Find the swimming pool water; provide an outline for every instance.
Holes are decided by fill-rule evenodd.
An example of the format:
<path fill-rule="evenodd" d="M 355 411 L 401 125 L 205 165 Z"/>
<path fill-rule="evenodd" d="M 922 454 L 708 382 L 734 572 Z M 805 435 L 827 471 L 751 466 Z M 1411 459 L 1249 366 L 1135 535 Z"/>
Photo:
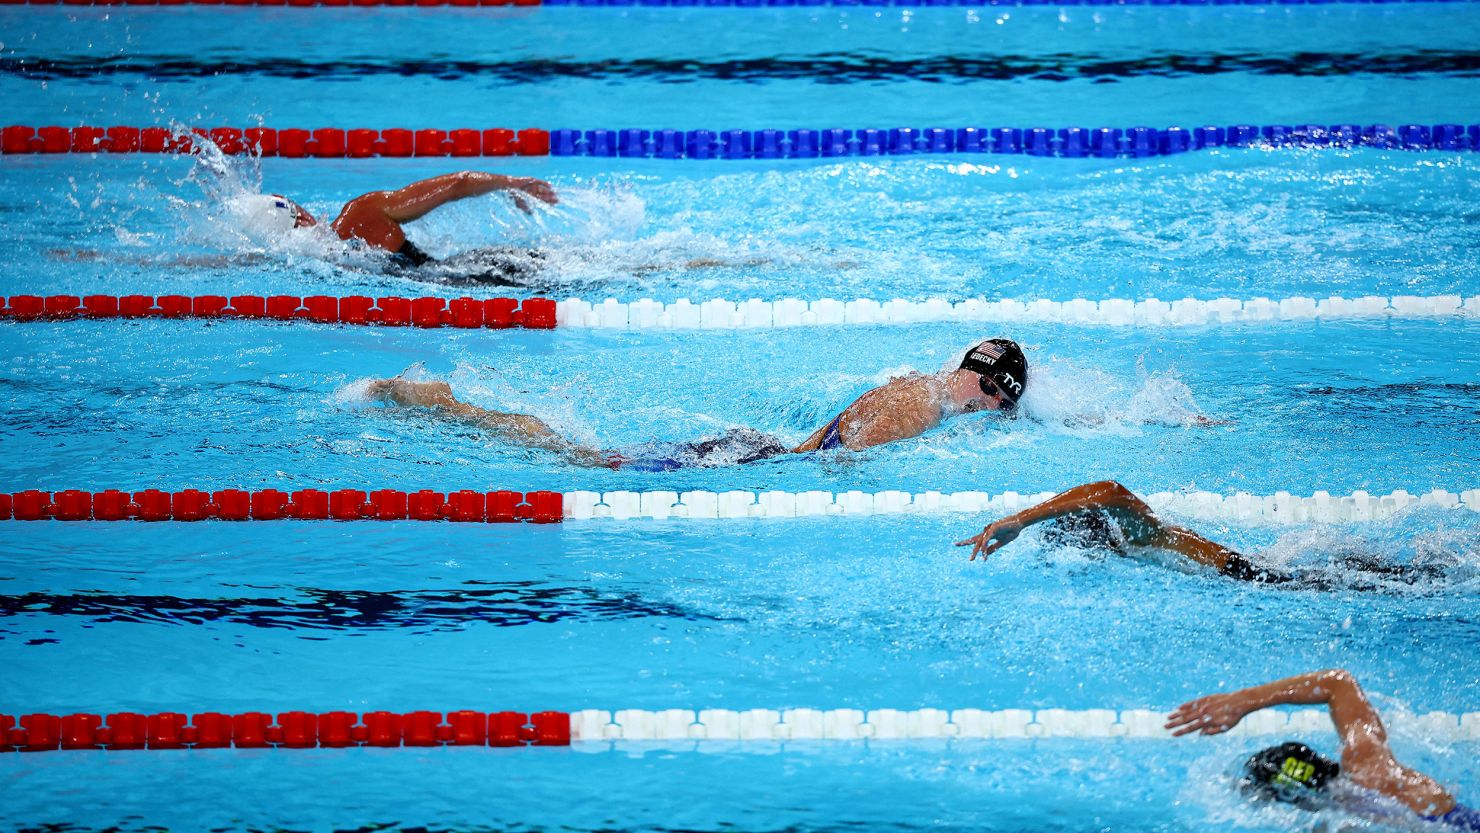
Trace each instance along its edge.
<path fill-rule="evenodd" d="M 1198 695 L 1321 667 L 1351 668 L 1390 717 L 1397 754 L 1475 803 L 1480 747 L 1429 739 L 1401 715 L 1480 709 L 1480 518 L 1423 507 L 1377 523 L 1281 526 L 1174 518 L 1264 562 L 1331 575 L 1329 592 L 1252 587 L 1171 565 L 1055 548 L 1032 532 L 982 565 L 951 545 L 995 518 L 950 513 L 899 517 L 571 522 L 557 526 L 410 523 L 0 523 L 0 712 L 718 708 L 1169 708 Z M 686 332 L 410 330 L 231 321 L 0 322 L 0 489 L 270 488 L 1041 491 L 1112 477 L 1139 491 L 1344 493 L 1473 489 L 1480 452 L 1480 323 L 1396 317 L 1390 320 L 1244 323 L 1197 327 L 935 324 Z M 706 128 L 1475 121 L 1475 4 L 1333 5 L 1320 7 L 869 9 L 124 9 L 0 7 L 0 89 L 8 123 L 432 127 Z M 562 205 L 526 217 L 498 198 L 459 204 L 411 226 L 416 242 L 437 256 L 499 242 L 545 249 L 552 297 L 681 299 L 1174 298 L 1480 294 L 1475 153 L 1251 148 L 1139 160 L 1067 160 L 991 155 L 769 163 L 563 158 L 472 160 L 481 167 L 553 181 Z M 1260 739 L 1090 740 L 587 744 L 565 749 L 81 752 L 0 756 L 0 828 L 19 830 L 1287 830 L 1367 821 L 1244 805 L 1232 769 Z M 70 155 L 0 157 L 0 294 L 536 294 L 430 284 L 312 233 L 268 245 L 222 221 L 222 200 L 245 191 L 284 192 L 328 216 L 348 197 L 450 170 L 458 160 L 234 160 Z M 750 426 L 796 444 L 863 391 L 905 371 L 935 372 L 994 334 L 1022 342 L 1032 370 L 1021 419 L 963 416 L 920 439 L 869 450 L 660 474 L 581 469 L 461 427 L 366 402 L 364 381 L 404 372 L 446 380 L 477 405 L 535 413 L 579 440 L 619 450 Z M 1435 568 L 1417 585 L 1393 583 L 1345 565 L 1352 555 Z"/>
<path fill-rule="evenodd" d="M 984 155 L 832 163 L 555 159 L 486 160 L 489 169 L 549 179 L 564 197 L 561 205 L 527 218 L 498 198 L 451 206 L 410 227 L 417 243 L 436 256 L 505 243 L 546 249 L 550 270 L 536 291 L 557 298 L 838 298 L 1175 298 L 1473 294 L 1480 272 L 1475 153 L 1229 149 L 1160 159 L 1096 161 Z M 331 218 L 347 198 L 446 172 L 455 160 L 300 161 L 232 162 L 225 177 L 184 159 L 90 158 L 83 177 L 71 157 L 11 157 L 0 171 L 0 185 L 15 250 L 0 286 L 11 293 L 39 291 L 61 271 L 79 292 L 207 294 L 512 294 L 508 288 L 450 287 L 385 271 L 384 260 L 352 252 L 313 231 L 267 247 L 228 226 L 216 194 L 237 192 L 236 180 L 299 199 L 311 212 Z"/>

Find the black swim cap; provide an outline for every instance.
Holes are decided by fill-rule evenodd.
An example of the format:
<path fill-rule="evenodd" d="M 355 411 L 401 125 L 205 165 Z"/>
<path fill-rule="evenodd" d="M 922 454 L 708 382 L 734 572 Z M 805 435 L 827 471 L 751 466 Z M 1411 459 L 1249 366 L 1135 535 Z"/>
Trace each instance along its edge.
<path fill-rule="evenodd" d="M 1025 391 L 1028 379 L 1026 358 L 1018 344 L 1008 339 L 997 338 L 984 341 L 967 352 L 959 367 L 978 373 L 990 379 L 1015 405 Z"/>
<path fill-rule="evenodd" d="M 1281 745 L 1264 749 L 1249 758 L 1244 765 L 1244 777 L 1241 785 L 1245 793 L 1251 793 L 1261 798 L 1273 799 L 1306 807 L 1313 805 L 1328 783 L 1340 773 L 1340 765 L 1320 755 L 1304 744 L 1288 742 Z"/>
<path fill-rule="evenodd" d="M 1093 550 L 1106 550 L 1117 553 L 1124 552 L 1124 534 L 1106 511 L 1097 509 L 1077 511 L 1060 517 L 1042 526 L 1041 539 L 1048 546 Z"/>

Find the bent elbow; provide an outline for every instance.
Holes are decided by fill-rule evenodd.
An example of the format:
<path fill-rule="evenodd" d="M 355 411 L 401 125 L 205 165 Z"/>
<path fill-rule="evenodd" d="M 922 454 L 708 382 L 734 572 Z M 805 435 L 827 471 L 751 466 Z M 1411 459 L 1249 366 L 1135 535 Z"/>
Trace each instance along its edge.
<path fill-rule="evenodd" d="M 1346 669 L 1339 668 L 1325 669 L 1318 673 L 1318 678 L 1324 687 L 1333 693 L 1340 691 L 1345 691 L 1357 693 L 1361 693 L 1361 688 L 1356 676 Z"/>
<path fill-rule="evenodd" d="M 1109 502 L 1122 503 L 1128 500 L 1138 500 L 1132 491 L 1116 480 L 1103 480 L 1089 485 L 1094 494 Z"/>

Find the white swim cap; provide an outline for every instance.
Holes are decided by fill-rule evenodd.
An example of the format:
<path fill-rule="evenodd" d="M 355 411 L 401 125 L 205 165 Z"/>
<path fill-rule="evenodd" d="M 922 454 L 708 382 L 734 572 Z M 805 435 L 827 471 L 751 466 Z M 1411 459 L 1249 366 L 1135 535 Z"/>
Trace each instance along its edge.
<path fill-rule="evenodd" d="M 293 229 L 297 221 L 297 209 L 291 201 L 281 195 L 269 194 L 247 194 L 232 198 L 227 203 L 227 219 L 234 222 L 242 232 L 254 238 L 263 239 L 275 238 Z"/>

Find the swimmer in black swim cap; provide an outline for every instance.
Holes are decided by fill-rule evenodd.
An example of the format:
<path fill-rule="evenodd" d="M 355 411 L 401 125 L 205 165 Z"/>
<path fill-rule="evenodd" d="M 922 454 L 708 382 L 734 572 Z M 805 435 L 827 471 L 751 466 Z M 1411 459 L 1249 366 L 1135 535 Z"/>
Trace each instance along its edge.
<path fill-rule="evenodd" d="M 957 369 L 933 374 L 912 373 L 894 379 L 861 395 L 793 451 L 804 452 L 843 448 L 859 450 L 923 434 L 953 416 L 986 410 L 1013 416 L 1028 384 L 1027 360 L 1019 344 L 1007 339 L 995 338 L 984 341 L 967 351 Z"/>
<path fill-rule="evenodd" d="M 419 382 L 395 378 L 374 381 L 369 387 L 369 395 L 395 404 L 432 407 L 436 413 L 477 425 L 510 441 L 554 451 L 576 465 L 663 471 L 697 465 L 741 464 L 786 454 L 842 449 L 858 450 L 920 435 L 954 416 L 979 411 L 1013 412 L 1027 384 L 1027 364 L 1019 346 L 1004 338 L 981 343 L 968 352 L 960 368 L 930 374 L 910 373 L 865 392 L 801 444 L 791 449 L 777 439 L 749 429 L 733 429 L 722 436 L 688 443 L 668 443 L 665 448 L 644 450 L 637 455 L 585 446 L 566 439 L 536 417 L 482 409 L 456 399 L 445 382 Z"/>
<path fill-rule="evenodd" d="M 1340 765 L 1321 755 L 1302 743 L 1288 742 L 1255 752 L 1244 764 L 1240 787 L 1246 796 L 1263 800 L 1276 800 L 1313 810 L 1324 807 L 1328 798 L 1327 785 L 1340 773 Z"/>
<path fill-rule="evenodd" d="M 1462 805 L 1434 779 L 1397 762 L 1388 744 L 1385 727 L 1353 675 L 1341 669 L 1309 673 L 1233 692 L 1206 696 L 1182 705 L 1170 714 L 1165 727 L 1177 736 L 1190 734 L 1217 735 L 1233 729 L 1246 715 L 1272 706 L 1326 704 L 1341 744 L 1340 763 L 1327 759 L 1301 743 L 1290 742 L 1260 750 L 1244 761 L 1241 789 L 1253 799 L 1283 801 L 1312 811 L 1333 805 L 1349 812 L 1371 815 L 1386 809 L 1372 799 L 1390 799 L 1423 820 L 1436 823 L 1436 830 L 1480 833 L 1480 814 Z"/>
<path fill-rule="evenodd" d="M 985 341 L 968 351 L 959 368 L 979 374 L 979 386 L 984 394 L 998 399 L 1000 410 L 1009 411 L 1015 409 L 1026 388 L 1028 379 L 1026 359 L 1020 347 L 1014 342 L 1007 339 L 996 338 Z"/>
<path fill-rule="evenodd" d="M 507 176 L 477 171 L 461 171 L 418 181 L 395 190 L 366 193 L 347 202 L 330 225 L 340 239 L 357 242 L 392 254 L 393 262 L 404 268 L 422 267 L 435 261 L 408 239 L 402 224 L 417 220 L 447 203 L 499 191 L 508 192 L 518 207 L 529 212 L 528 197 L 550 205 L 559 201 L 551 185 L 539 179 Z M 259 237 L 281 234 L 295 228 L 316 226 L 317 220 L 301 206 L 282 195 L 246 195 L 229 201 L 228 214 L 248 233 Z M 532 273 L 542 257 L 538 252 L 518 249 L 493 249 L 479 266 L 489 273 L 485 282 L 505 285 L 518 284 L 526 271 Z M 506 256 L 493 258 L 495 251 Z"/>

